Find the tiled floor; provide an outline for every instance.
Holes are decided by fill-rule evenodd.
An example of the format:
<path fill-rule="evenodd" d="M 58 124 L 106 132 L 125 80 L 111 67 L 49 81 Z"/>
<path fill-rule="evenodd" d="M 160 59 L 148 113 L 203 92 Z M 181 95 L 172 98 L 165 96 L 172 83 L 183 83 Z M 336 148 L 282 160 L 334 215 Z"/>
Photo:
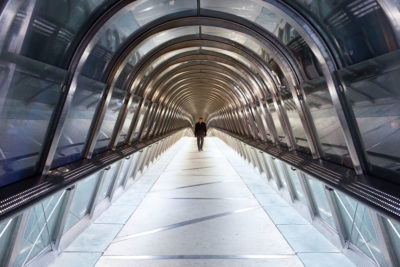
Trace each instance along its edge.
<path fill-rule="evenodd" d="M 177 147 L 152 168 L 122 196 L 64 251 L 52 266 L 119 266 L 162 266 L 302 266 L 354 266 L 343 255 L 290 206 L 252 170 L 219 140 L 207 137 L 203 152 L 197 152 L 194 138 L 184 138 Z"/>

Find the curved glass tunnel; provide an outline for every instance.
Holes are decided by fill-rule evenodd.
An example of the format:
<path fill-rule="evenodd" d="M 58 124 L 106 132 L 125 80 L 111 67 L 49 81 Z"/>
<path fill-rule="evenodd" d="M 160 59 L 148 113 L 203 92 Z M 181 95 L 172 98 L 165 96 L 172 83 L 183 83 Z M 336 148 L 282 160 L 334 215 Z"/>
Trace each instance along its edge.
<path fill-rule="evenodd" d="M 359 258 L 380 266 L 399 266 L 400 166 L 400 74 L 400 4 L 394 0 L 344 0 L 336 1 L 314 0 L 220 0 L 216 1 L 200 0 L 97 0 L 7 0 L 0 3 L 0 242 L 0 266 L 21 266 L 33 261 L 46 252 L 59 249 L 60 240 L 74 236 L 69 228 L 83 220 L 90 220 L 98 207 L 111 200 L 116 192 L 122 191 L 169 147 L 191 131 L 199 117 L 203 117 L 213 135 L 226 142 L 270 180 L 295 205 L 304 205 L 312 221 L 322 222 L 325 234 L 337 237 L 343 249 L 356 251 Z M 27 235 L 33 220 L 39 225 L 37 239 L 29 241 Z M 82 203 L 73 218 L 68 215 L 78 199 Z"/>

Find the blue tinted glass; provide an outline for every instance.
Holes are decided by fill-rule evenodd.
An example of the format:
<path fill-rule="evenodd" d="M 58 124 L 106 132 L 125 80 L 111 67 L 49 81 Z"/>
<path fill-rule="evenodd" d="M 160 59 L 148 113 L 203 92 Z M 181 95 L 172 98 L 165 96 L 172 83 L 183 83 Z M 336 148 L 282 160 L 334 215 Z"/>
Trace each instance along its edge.
<path fill-rule="evenodd" d="M 112 184 L 113 184 L 115 176 L 121 163 L 121 161 L 120 161 L 111 165 L 111 167 L 108 171 L 107 169 L 106 172 L 102 187 L 100 189 L 99 193 L 97 197 L 96 205 L 103 201 L 103 200 L 109 196 Z"/>
<path fill-rule="evenodd" d="M 351 242 L 355 245 L 368 256 L 376 262 L 380 266 L 388 266 L 385 262 L 384 258 L 380 250 L 379 244 L 373 225 L 369 212 L 368 208 L 351 198 L 344 194 L 340 192 L 335 191 L 336 200 L 338 204 L 339 210 L 344 221 L 344 224 L 347 236 L 349 237 Z"/>
<path fill-rule="evenodd" d="M 118 118 L 119 113 L 123 104 L 127 92 L 116 88 L 114 88 L 110 102 L 107 108 L 103 122 L 101 126 L 95 148 L 94 153 L 99 153 L 107 149 L 113 134 L 114 128 Z"/>
<path fill-rule="evenodd" d="M 0 60 L 0 81 L 1 85 L 0 96 L 0 140 L 0 186 L 11 183 L 36 173 L 39 162 L 45 143 L 47 134 L 52 117 L 61 95 L 61 90 L 60 86 L 63 82 L 66 76 L 66 72 L 60 69 L 55 68 L 33 60 L 9 55 L 1 55 Z"/>
<path fill-rule="evenodd" d="M 7 255 L 10 246 L 9 245 L 11 234 L 13 233 L 15 225 L 15 219 L 7 219 L 9 220 L 5 220 L 0 223 L 0 255 Z M 3 264 L 4 257 L 0 257 L 0 265 L 3 266 L 2 264 Z"/>
<path fill-rule="evenodd" d="M 102 171 L 100 171 L 91 175 L 78 183 L 76 186 L 72 201 L 68 213 L 64 229 L 64 233 L 68 231 L 71 227 L 80 221 L 88 212 L 93 199 L 95 190 L 100 178 Z"/>
<path fill-rule="evenodd" d="M 308 175 L 304 174 L 307 180 L 311 193 L 314 204 L 316 206 L 318 215 L 333 228 L 336 229 L 336 228 L 329 204 L 326 196 L 324 187 L 322 183 Z"/>
<path fill-rule="evenodd" d="M 119 145 L 123 144 L 127 137 L 130 128 L 139 106 L 140 100 L 140 98 L 133 95 L 132 98 L 133 98 L 130 106 L 127 111 L 127 114 L 121 130 L 120 135 L 118 139 L 118 145 Z"/>
<path fill-rule="evenodd" d="M 368 162 L 370 163 L 370 171 L 376 175 L 391 178 L 399 176 L 400 172 L 400 90 L 397 89 L 400 82 L 400 52 L 396 51 L 343 69 L 338 72 L 346 86 L 346 96 L 354 112 L 361 135 Z"/>
<path fill-rule="evenodd" d="M 17 257 L 14 266 L 23 266 L 30 260 L 36 256 L 48 246 L 52 240 L 56 224 L 58 221 L 58 217 L 60 213 L 66 191 L 62 191 L 55 194 L 36 205 L 30 210 L 27 226 L 24 235 L 18 256 Z"/>
<path fill-rule="evenodd" d="M 57 167 L 82 158 L 86 144 L 91 124 L 99 103 L 100 101 L 101 94 L 105 88 L 105 84 L 99 83 L 81 76 L 73 99 L 71 108 L 67 116 L 63 130 L 53 162 L 52 167 Z"/>

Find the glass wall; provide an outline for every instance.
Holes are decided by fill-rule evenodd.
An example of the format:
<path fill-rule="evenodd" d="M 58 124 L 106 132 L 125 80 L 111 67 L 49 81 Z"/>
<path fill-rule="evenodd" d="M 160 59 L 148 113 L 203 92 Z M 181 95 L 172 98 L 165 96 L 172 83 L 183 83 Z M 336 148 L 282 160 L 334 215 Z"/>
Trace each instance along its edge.
<path fill-rule="evenodd" d="M 316 179 L 306 174 L 302 174 L 305 176 L 308 186 L 309 186 L 313 203 L 316 208 L 317 215 L 331 227 L 336 230 L 336 227 L 332 214 L 327 198 L 324 187 L 324 185 Z"/>
<path fill-rule="evenodd" d="M 66 232 L 74 225 L 78 222 L 86 215 L 87 215 L 92 204 L 97 185 L 99 183 L 99 179 L 103 172 L 101 171 L 91 175 L 77 184 L 74 190 L 74 195 L 68 212 L 64 229 L 64 232 Z"/>
<path fill-rule="evenodd" d="M 335 196 L 344 225 L 347 237 L 353 244 L 372 259 L 380 266 L 387 266 L 380 250 L 377 238 L 368 208 L 351 198 L 341 192 L 335 191 Z"/>
<path fill-rule="evenodd" d="M 135 115 L 138 110 L 140 102 L 140 98 L 136 96 L 132 95 L 132 99 L 130 107 L 128 108 L 126 117 L 122 127 L 121 130 L 120 134 L 118 138 L 118 145 L 122 145 L 126 140 L 128 136 L 130 127 L 133 122 L 134 118 Z"/>
<path fill-rule="evenodd" d="M 103 151 L 107 149 L 112 137 L 112 136 L 118 116 L 125 99 L 127 92 L 114 87 L 111 98 L 110 102 L 105 113 L 104 119 L 101 126 L 97 139 L 96 145 L 94 151 L 95 154 Z"/>
<path fill-rule="evenodd" d="M 7 254 L 8 256 L 9 250 L 9 245 L 10 239 L 13 233 L 14 233 L 15 223 L 17 219 L 13 218 L 14 219 L 9 219 L 4 221 L 0 223 L 0 255 L 2 255 L 2 257 L 0 257 L 0 265 L 4 264 L 4 261 Z"/>
<path fill-rule="evenodd" d="M 59 216 L 63 202 L 64 196 L 66 195 L 66 191 L 61 191 L 44 200 L 44 201 L 36 205 L 30 210 L 27 224 L 21 245 L 20 250 L 15 263 L 14 266 L 23 266 L 30 260 L 48 247 L 53 240 L 54 235 L 54 231 L 59 222 Z"/>

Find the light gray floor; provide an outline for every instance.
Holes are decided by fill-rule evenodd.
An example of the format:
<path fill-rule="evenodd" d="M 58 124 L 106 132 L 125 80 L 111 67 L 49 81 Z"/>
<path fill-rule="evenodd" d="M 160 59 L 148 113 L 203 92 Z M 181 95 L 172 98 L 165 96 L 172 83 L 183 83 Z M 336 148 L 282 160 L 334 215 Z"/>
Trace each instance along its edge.
<path fill-rule="evenodd" d="M 291 207 L 252 170 L 218 139 L 206 137 L 204 152 L 197 152 L 194 138 L 183 138 L 174 149 L 151 169 L 101 216 L 62 253 L 52 266 L 116 266 L 120 267 L 129 266 L 222 266 L 315 266 L 353 266 L 344 256 Z"/>

